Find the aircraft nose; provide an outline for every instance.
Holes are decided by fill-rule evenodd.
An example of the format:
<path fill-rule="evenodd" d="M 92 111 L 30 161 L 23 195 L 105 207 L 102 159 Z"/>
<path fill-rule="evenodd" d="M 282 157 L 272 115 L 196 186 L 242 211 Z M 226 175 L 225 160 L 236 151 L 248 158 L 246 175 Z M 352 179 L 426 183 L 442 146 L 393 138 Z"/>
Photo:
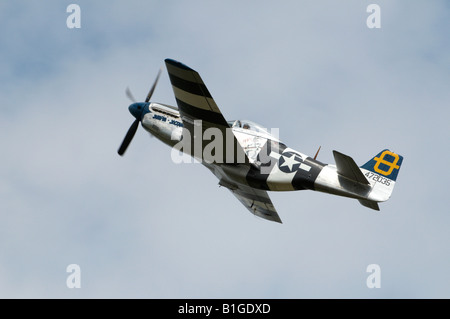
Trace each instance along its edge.
<path fill-rule="evenodd" d="M 142 112 L 144 108 L 144 105 L 141 103 L 134 103 L 129 106 L 129 111 L 135 118 L 140 120 L 141 118 Z"/>

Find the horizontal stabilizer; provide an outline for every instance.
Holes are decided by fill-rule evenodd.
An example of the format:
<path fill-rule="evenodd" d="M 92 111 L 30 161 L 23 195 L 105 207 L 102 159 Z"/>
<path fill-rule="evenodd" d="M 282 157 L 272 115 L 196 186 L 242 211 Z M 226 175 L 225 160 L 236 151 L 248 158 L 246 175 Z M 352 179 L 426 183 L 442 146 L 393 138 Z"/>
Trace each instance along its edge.
<path fill-rule="evenodd" d="M 343 176 L 362 184 L 370 185 L 369 181 L 366 178 L 360 169 L 351 157 L 348 156 L 334 150 L 333 153 L 335 160 L 338 173 Z"/>
<path fill-rule="evenodd" d="M 362 204 L 360 205 L 362 205 L 369 208 L 379 211 L 379 206 L 377 202 L 366 200 L 362 200 L 362 199 L 358 201 Z"/>

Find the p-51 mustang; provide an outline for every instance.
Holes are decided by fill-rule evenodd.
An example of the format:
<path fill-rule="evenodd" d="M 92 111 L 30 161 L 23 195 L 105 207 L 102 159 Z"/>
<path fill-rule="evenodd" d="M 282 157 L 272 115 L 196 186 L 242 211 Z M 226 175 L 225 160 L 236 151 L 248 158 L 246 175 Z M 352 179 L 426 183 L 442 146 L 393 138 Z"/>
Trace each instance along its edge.
<path fill-rule="evenodd" d="M 136 102 L 128 88 L 127 95 L 134 102 L 129 107 L 130 113 L 136 118 L 127 133 L 118 151 L 119 155 L 123 155 L 132 139 L 140 123 L 146 130 L 166 144 L 194 157 L 210 170 L 219 180 L 219 185 L 228 188 L 250 212 L 265 219 L 282 223 L 266 191 L 291 191 L 308 189 L 356 199 L 364 206 L 379 211 L 378 202 L 383 202 L 389 199 L 394 187 L 403 157 L 386 149 L 380 152 L 361 167 L 356 164 L 352 158 L 337 151 L 332 151 L 337 165 L 325 164 L 313 158 L 291 149 L 261 126 L 253 122 L 245 120 L 226 121 L 198 73 L 184 64 L 167 58 L 165 62 L 178 107 L 149 102 L 160 76 L 160 71 L 144 102 Z"/>

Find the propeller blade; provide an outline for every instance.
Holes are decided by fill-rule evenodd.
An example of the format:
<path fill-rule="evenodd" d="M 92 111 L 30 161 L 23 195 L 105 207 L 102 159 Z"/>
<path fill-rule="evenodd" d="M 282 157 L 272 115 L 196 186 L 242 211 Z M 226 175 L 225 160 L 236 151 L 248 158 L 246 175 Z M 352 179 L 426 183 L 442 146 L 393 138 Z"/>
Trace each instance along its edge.
<path fill-rule="evenodd" d="M 145 100 L 146 103 L 149 102 L 150 99 L 153 94 L 154 91 L 160 76 L 161 72 L 162 72 L 162 68 L 161 68 L 158 73 L 154 83 L 149 92 Z"/>
<path fill-rule="evenodd" d="M 140 121 L 137 118 L 132 124 L 129 129 L 119 149 L 118 148 L 118 153 L 121 157 L 124 154 L 127 148 L 134 136 L 136 132 Z"/>
<path fill-rule="evenodd" d="M 128 86 L 126 89 L 126 95 L 132 102 L 136 103 L 136 100 L 131 92 L 131 91 Z"/>

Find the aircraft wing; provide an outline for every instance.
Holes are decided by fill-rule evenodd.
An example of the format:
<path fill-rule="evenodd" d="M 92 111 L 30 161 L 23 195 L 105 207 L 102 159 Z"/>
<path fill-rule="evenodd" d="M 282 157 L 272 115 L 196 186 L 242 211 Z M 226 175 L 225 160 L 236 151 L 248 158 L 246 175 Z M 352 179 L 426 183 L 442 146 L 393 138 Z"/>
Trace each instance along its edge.
<path fill-rule="evenodd" d="M 263 190 L 254 189 L 248 186 L 240 185 L 236 188 L 229 188 L 230 190 L 243 205 L 253 214 L 265 219 L 276 222 L 281 223 L 282 222 L 278 214 L 271 201 L 267 192 Z"/>
<path fill-rule="evenodd" d="M 206 155 L 204 151 L 206 146 L 210 143 L 214 142 L 213 146 L 219 148 L 214 150 L 213 161 L 209 160 L 209 163 L 225 163 L 230 164 L 245 163 L 249 163 L 248 158 L 233 133 L 230 127 L 219 109 L 200 76 L 196 71 L 177 61 L 170 59 L 166 59 L 165 61 L 171 83 L 183 123 L 183 127 L 187 129 L 190 134 L 190 139 L 184 139 L 187 133 L 183 132 L 183 141 L 190 140 L 191 154 L 198 159 L 199 155 Z M 210 134 L 220 133 L 224 139 L 218 141 L 216 136 L 212 137 Z M 205 131 L 210 128 L 214 129 L 209 131 L 208 137 L 205 135 Z M 201 159 L 207 159 L 202 156 Z M 212 146 L 209 146 L 209 151 Z"/>
<path fill-rule="evenodd" d="M 190 140 L 194 145 L 194 151 L 190 154 L 198 158 L 195 153 L 196 144 L 201 143 L 201 152 L 212 140 L 204 137 L 207 129 L 212 128 L 221 133 L 225 140 L 222 151 L 222 158 L 217 159 L 213 162 L 207 162 L 207 167 L 213 170 L 209 164 L 218 164 L 222 163 L 233 164 L 248 164 L 250 162 L 243 149 L 238 142 L 224 117 L 205 85 L 199 74 L 194 70 L 179 62 L 167 58 L 165 61 L 171 83 L 183 123 L 183 128 L 187 129 L 190 136 Z M 253 188 L 242 184 L 236 185 L 229 184 L 219 177 L 221 180 L 220 185 L 227 187 L 250 212 L 265 219 L 281 223 L 280 219 L 266 191 Z M 183 131 L 183 140 L 187 134 Z"/>

